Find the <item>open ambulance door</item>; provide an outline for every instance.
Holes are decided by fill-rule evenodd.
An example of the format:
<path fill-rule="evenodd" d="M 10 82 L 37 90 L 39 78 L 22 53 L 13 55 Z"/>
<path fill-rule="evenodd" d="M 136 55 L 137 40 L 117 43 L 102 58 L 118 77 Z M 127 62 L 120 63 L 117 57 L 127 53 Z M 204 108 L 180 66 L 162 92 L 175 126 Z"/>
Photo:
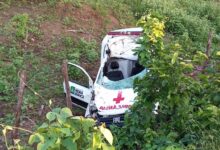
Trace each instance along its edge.
<path fill-rule="evenodd" d="M 91 78 L 87 72 L 81 67 L 80 66 L 69 62 L 68 65 L 68 72 L 70 89 L 71 93 L 71 97 L 73 105 L 75 105 L 81 108 L 86 109 L 88 105 L 92 98 L 93 92 L 93 82 Z M 64 91 L 66 94 L 65 83 L 63 83 L 64 87 Z"/>

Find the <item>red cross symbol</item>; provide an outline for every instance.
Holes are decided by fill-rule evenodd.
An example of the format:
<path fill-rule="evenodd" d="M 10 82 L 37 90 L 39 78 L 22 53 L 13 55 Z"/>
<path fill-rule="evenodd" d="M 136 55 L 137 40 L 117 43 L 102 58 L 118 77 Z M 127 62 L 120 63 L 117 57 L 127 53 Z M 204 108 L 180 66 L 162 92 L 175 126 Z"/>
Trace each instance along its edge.
<path fill-rule="evenodd" d="M 116 103 L 116 104 L 121 103 L 119 102 L 124 100 L 124 97 L 122 97 L 122 91 L 119 91 L 117 97 L 118 98 L 113 98 L 113 101 L 117 102 Z"/>

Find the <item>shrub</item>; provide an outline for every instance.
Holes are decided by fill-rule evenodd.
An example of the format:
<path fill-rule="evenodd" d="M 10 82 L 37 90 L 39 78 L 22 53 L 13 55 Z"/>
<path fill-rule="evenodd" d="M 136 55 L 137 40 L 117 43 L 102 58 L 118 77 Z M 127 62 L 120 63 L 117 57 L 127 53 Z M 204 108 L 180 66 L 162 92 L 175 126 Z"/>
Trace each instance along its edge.
<path fill-rule="evenodd" d="M 91 119 L 85 119 L 82 117 L 73 117 L 71 111 L 67 108 L 57 108 L 52 110 L 52 112 L 47 113 L 46 118 L 47 116 L 48 122 L 49 123 L 43 123 L 37 130 L 37 131 L 32 134 L 29 139 L 29 144 L 38 143 L 36 147 L 40 150 L 47 149 L 61 149 L 65 150 L 88 149 L 90 148 L 95 149 L 115 149 L 111 146 L 113 138 L 110 131 L 102 126 L 98 127 L 95 127 L 95 121 Z"/>
<path fill-rule="evenodd" d="M 219 89 L 219 69 L 218 65 L 219 61 L 217 58 L 219 52 L 209 49 L 204 53 L 200 50 L 194 51 L 182 49 L 183 47 L 175 41 L 171 41 L 168 43 L 164 43 L 164 25 L 165 23 L 157 18 L 152 18 L 150 14 L 143 17 L 138 21 L 138 25 L 144 28 L 143 38 L 140 40 L 141 48 L 135 51 L 137 52 L 141 64 L 150 70 L 143 79 L 137 79 L 134 84 L 135 86 L 135 91 L 138 92 L 137 102 L 132 107 L 130 112 L 125 115 L 125 126 L 120 129 L 118 128 L 113 128 L 115 136 L 115 143 L 118 149 L 126 148 L 127 149 L 208 149 L 211 143 L 213 149 L 219 149 L 220 136 L 216 136 L 218 132 L 220 117 L 219 98 L 220 94 Z M 161 105 L 159 110 L 155 112 L 154 109 L 156 101 Z M 209 137 L 204 136 L 208 133 Z"/>
<path fill-rule="evenodd" d="M 114 150 L 114 147 L 112 145 L 113 141 L 113 137 L 110 131 L 103 126 L 95 126 L 95 121 L 92 119 L 86 119 L 82 117 L 73 117 L 71 110 L 68 108 L 56 108 L 46 114 L 47 122 L 44 123 L 34 132 L 21 128 L 18 129 L 32 134 L 29 137 L 28 143 L 31 147 L 35 142 L 38 150 L 59 149 L 66 150 L 89 149 L 97 149 L 110 150 Z M 7 149 L 32 149 L 28 146 L 22 146 L 19 139 L 15 139 L 14 146 L 9 146 L 6 136 L 7 136 L 7 131 L 13 130 L 14 127 L 10 126 L 6 126 L 2 124 L 0 124 L 3 128 L 2 132 L 5 139 Z"/>

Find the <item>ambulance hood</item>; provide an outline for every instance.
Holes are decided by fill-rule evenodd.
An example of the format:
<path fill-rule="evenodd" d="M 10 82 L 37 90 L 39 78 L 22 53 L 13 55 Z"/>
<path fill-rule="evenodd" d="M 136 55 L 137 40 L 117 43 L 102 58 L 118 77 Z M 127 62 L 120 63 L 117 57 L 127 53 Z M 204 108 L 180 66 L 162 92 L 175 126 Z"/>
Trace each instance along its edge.
<path fill-rule="evenodd" d="M 96 87 L 95 94 L 95 104 L 98 110 L 98 114 L 101 115 L 113 115 L 122 114 L 132 106 L 130 105 L 133 105 L 135 98 L 137 94 L 135 93 L 134 92 L 132 88 L 117 90 L 113 90 L 107 89 L 99 85 L 99 86 Z"/>

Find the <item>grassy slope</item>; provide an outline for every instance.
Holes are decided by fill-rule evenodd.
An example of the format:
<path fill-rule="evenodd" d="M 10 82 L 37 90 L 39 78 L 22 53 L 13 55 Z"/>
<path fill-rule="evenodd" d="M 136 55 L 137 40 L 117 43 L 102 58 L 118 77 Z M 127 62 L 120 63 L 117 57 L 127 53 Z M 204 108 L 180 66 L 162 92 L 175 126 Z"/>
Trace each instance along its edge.
<path fill-rule="evenodd" d="M 27 70 L 28 76 L 27 86 L 25 93 L 22 109 L 23 110 L 21 126 L 30 129 L 36 124 L 38 124 L 44 120 L 44 114 L 49 110 L 48 105 L 50 98 L 53 103 L 53 107 L 65 106 L 65 101 L 62 88 L 62 82 L 61 67 L 63 59 L 69 59 L 70 61 L 78 63 L 87 69 L 91 76 L 95 78 L 97 70 L 99 66 L 99 59 L 100 43 L 106 32 L 114 29 L 131 26 L 133 19 L 126 9 L 127 16 L 122 14 L 126 6 L 117 6 L 117 12 L 113 5 L 100 8 L 100 4 L 90 0 L 89 3 L 84 2 L 77 4 L 49 4 L 44 2 L 36 3 L 31 3 L 15 2 L 10 5 L 5 5 L 0 11 L 0 110 L 0 123 L 12 124 L 14 119 L 13 114 L 11 110 L 15 108 L 16 100 L 16 94 L 19 82 L 18 75 L 21 69 Z M 38 114 L 41 109 L 42 105 L 46 106 L 41 116 Z M 82 111 L 76 110 L 74 114 L 82 115 Z"/>
<path fill-rule="evenodd" d="M 165 0 L 167 1 L 161 0 L 135 0 L 136 4 L 137 5 L 133 5 L 132 9 L 137 18 L 145 14 L 151 13 L 152 15 L 156 15 L 160 17 L 166 18 L 166 22 L 165 24 L 167 33 L 169 33 L 176 38 L 183 38 L 189 36 L 190 40 L 195 44 L 193 46 L 202 49 L 203 51 L 206 45 L 209 31 L 212 31 L 214 36 L 213 42 L 218 49 L 220 48 L 219 42 L 220 32 L 220 4 L 218 0 L 210 0 L 212 1 L 204 0 Z M 132 5 L 133 1 L 127 0 L 128 5 Z"/>

